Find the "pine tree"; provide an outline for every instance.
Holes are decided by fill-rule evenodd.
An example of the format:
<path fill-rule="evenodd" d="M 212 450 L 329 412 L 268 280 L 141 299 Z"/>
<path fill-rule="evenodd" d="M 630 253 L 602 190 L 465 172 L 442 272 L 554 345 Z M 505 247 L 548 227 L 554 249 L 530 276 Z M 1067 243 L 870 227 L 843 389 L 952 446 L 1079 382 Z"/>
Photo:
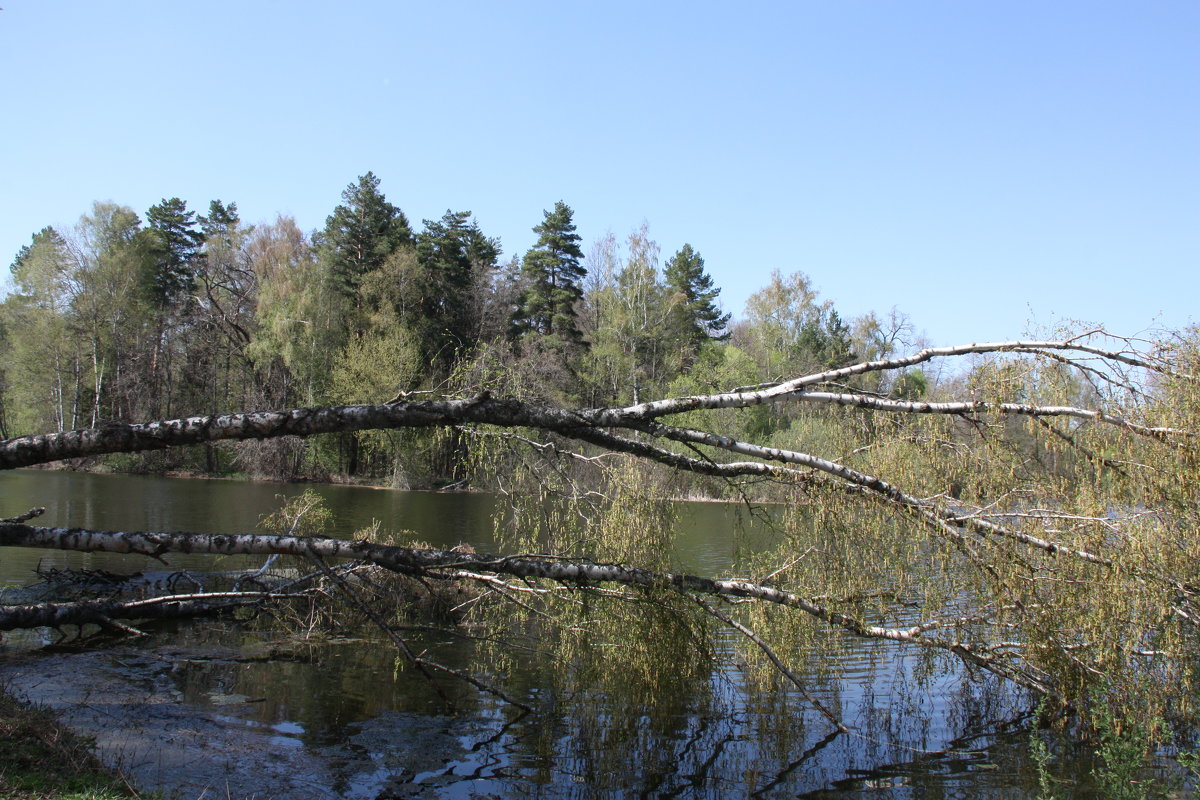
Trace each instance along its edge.
<path fill-rule="evenodd" d="M 342 194 L 343 203 L 337 206 L 317 239 L 318 249 L 331 274 L 336 289 L 359 304 L 357 300 L 358 288 L 365 274 L 380 267 L 393 252 L 403 245 L 412 243 L 413 237 L 407 218 L 400 209 L 388 202 L 379 188 L 380 181 L 371 171 L 349 184 Z"/>
<path fill-rule="evenodd" d="M 158 304 L 165 307 L 172 305 L 195 288 L 196 264 L 205 235 L 196 229 L 197 223 L 195 212 L 188 211 L 185 202 L 176 196 L 153 206 L 147 211 L 148 233 L 152 256 L 152 294 Z"/>
<path fill-rule="evenodd" d="M 456 354 L 477 344 L 483 293 L 488 288 L 500 254 L 500 242 L 484 235 L 468 211 L 454 212 L 448 210 L 439 221 L 424 220 L 424 228 L 418 236 L 416 250 L 420 274 L 421 304 L 425 324 L 429 327 L 424 336 L 427 355 L 443 367 L 448 365 Z"/>
<path fill-rule="evenodd" d="M 724 340 L 730 337 L 727 327 L 731 315 L 722 313 L 716 302 L 720 289 L 714 288 L 712 277 L 705 272 L 703 258 L 689 244 L 685 244 L 666 264 L 664 272 L 665 281 L 675 300 L 673 308 L 673 327 L 688 353 L 688 361 L 692 360 L 703 344 L 711 339 Z"/>
<path fill-rule="evenodd" d="M 219 236 L 223 238 L 227 237 L 229 231 L 235 230 L 240 223 L 236 202 L 226 205 L 219 200 L 212 200 L 210 204 L 208 216 L 200 216 L 198 220 L 205 238 L 208 239 Z"/>
<path fill-rule="evenodd" d="M 801 329 L 795 348 L 800 353 L 811 360 L 821 369 L 834 369 L 854 363 L 857 359 L 849 326 L 842 319 L 839 313 L 830 306 L 828 313 L 807 321 Z"/>
<path fill-rule="evenodd" d="M 532 229 L 540 237 L 522 261 L 522 276 L 527 286 L 513 318 L 513 330 L 518 337 L 534 333 L 550 337 L 564 345 L 579 345 L 583 338 L 578 326 L 576 305 L 582 296 L 582 282 L 587 273 L 581 263 L 583 256 L 570 207 L 559 200 L 552 211 L 544 211 L 544 221 Z"/>

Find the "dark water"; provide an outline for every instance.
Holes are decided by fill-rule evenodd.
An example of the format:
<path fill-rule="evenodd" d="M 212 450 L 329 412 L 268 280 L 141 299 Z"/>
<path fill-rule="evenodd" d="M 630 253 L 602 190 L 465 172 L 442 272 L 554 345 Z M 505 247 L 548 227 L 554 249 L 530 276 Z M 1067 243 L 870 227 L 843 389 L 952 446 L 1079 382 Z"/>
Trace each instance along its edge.
<path fill-rule="evenodd" d="M 303 659 L 248 661 L 219 656 L 254 640 L 254 633 L 208 622 L 158 629 L 151 641 L 117 650 L 69 655 L 59 669 L 111 677 L 113 698 L 135 668 L 147 694 L 139 700 L 145 734 L 156 715 L 196 709 L 192 723 L 170 721 L 171 730 L 213 725 L 210 753 L 240 747 L 295 778 L 304 763 L 313 770 L 302 788 L 257 787 L 258 797 L 634 797 L 1011 798 L 1036 796 L 1024 722 L 1025 702 L 1004 687 L 966 682 L 955 664 L 888 643 L 835 642 L 842 653 L 832 664 L 820 639 L 809 650 L 785 654 L 818 698 L 836 711 L 853 732 L 831 736 L 831 726 L 787 685 L 749 683 L 732 637 L 720 638 L 702 666 L 642 668 L 648 662 L 582 653 L 568 664 L 534 647 L 501 663 L 479 664 L 471 644 L 446 644 L 446 635 L 413 633 L 413 645 L 433 647 L 448 666 L 487 673 L 490 680 L 535 708 L 527 714 L 454 681 L 441 682 L 456 707 L 452 714 L 421 677 L 400 665 L 386 642 L 358 640 L 332 643 Z M 0 516 L 46 506 L 45 524 L 108 529 L 243 532 L 305 487 L 242 482 L 19 471 L 0 474 Z M 333 535 L 348 535 L 375 520 L 440 547 L 469 542 L 479 550 L 490 550 L 497 503 L 490 497 L 315 486 L 334 515 Z M 684 504 L 679 507 L 674 564 L 689 571 L 720 574 L 757 535 L 739 506 Z M 0 548 L 0 586 L 28 583 L 37 565 L 112 570 L 163 569 L 140 558 Z M 165 746 L 142 778 L 188 796 L 201 796 L 197 779 L 171 767 Z M 252 796 L 227 765 L 226 790 L 210 796 Z M 630 646 L 653 647 L 655 632 L 630 629 Z M 207 568 L 210 558 L 172 558 L 172 568 Z"/>

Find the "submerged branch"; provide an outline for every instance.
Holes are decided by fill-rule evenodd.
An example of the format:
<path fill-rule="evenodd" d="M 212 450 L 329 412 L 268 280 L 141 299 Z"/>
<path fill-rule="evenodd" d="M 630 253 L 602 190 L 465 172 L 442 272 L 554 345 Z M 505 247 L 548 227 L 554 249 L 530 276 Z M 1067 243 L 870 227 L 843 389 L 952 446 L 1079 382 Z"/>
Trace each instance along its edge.
<path fill-rule="evenodd" d="M 113 618 L 136 619 L 161 619 L 205 615 L 266 601 L 305 596 L 300 594 L 265 592 L 215 592 L 211 593 L 175 595 L 132 601 L 108 599 L 61 603 L 43 603 L 24 605 L 0 605 L 0 631 L 46 627 L 58 628 L 64 625 L 96 624 L 111 628 Z"/>
<path fill-rule="evenodd" d="M 310 558 L 363 560 L 390 570 L 408 574 L 436 574 L 443 570 L 499 574 L 526 579 L 542 579 L 573 586 L 612 583 L 642 588 L 663 588 L 691 595 L 751 599 L 797 609 L 814 618 L 858 637 L 910 643 L 950 652 L 994 672 L 993 664 L 965 652 L 960 644 L 926 637 L 926 631 L 941 627 L 941 623 L 892 628 L 870 624 L 795 593 L 746 581 L 720 579 L 633 567 L 527 555 L 507 556 L 385 545 L 323 537 L 305 537 L 253 534 L 231 535 L 176 532 L 129 532 L 35 527 L 17 523 L 0 523 L 0 546 L 40 547 L 92 552 L 96 551 L 139 554 L 159 558 L 170 552 L 224 555 L 289 555 Z"/>

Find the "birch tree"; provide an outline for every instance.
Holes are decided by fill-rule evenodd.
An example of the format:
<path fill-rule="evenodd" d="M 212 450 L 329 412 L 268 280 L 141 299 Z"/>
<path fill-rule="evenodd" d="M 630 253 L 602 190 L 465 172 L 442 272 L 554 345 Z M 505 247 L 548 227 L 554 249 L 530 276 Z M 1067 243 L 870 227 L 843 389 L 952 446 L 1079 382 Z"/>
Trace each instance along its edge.
<path fill-rule="evenodd" d="M 532 546 L 494 554 L 452 552 L 316 537 L 145 533 L 34 527 L 19 519 L 0 524 L 0 544 L 141 553 L 162 557 L 172 552 L 285 553 L 319 560 L 352 559 L 411 574 L 467 579 L 536 607 L 561 597 L 560 590 L 606 590 L 608 599 L 665 602 L 743 634 L 748 649 L 804 692 L 786 657 L 799 640 L 828 632 L 918 648 L 1019 686 L 1049 709 L 1085 710 L 1100 694 L 1123 714 L 1145 717 L 1168 713 L 1187 725 L 1196 722 L 1194 670 L 1200 621 L 1200 547 L 1194 535 L 1200 516 L 1194 496 L 1200 384 L 1194 331 L 1148 343 L 1093 331 L 1080 335 L 935 348 L 827 369 L 751 386 L 609 407 L 563 408 L 493 394 L 485 386 L 457 398 L 399 397 L 388 403 L 203 416 L 23 437 L 0 443 L 0 467 L 12 468 L 72 457 L 217 442 L 350 431 L 446 428 L 498 444 L 477 478 L 518 499 L 513 482 L 521 473 L 535 473 L 560 496 L 589 497 L 589 488 L 624 486 L 607 513 L 627 512 L 621 525 L 569 511 L 555 522 L 543 511 L 513 517 L 518 528 L 556 530 L 568 517 L 582 520 L 549 540 L 550 556 L 529 555 Z M 747 501 L 784 502 L 777 546 L 741 561 L 730 575 L 691 575 L 671 568 L 642 497 L 659 483 L 637 463 L 706 477 L 713 492 Z M 853 378 L 971 357 L 990 357 L 1004 368 L 974 397 L 925 403 L 851 389 Z M 845 409 L 840 435 L 823 450 L 773 446 L 732 435 L 710 423 L 765 405 L 799 405 Z M 903 436 L 881 436 L 860 419 L 893 416 L 913 418 Z M 1036 438 L 1040 456 L 1011 438 L 1010 420 Z M 49 621 L 61 610 L 49 608 L 8 617 Z M 536 460 L 537 469 L 514 468 L 513 458 Z M 1022 375 L 1020 399 L 1011 395 L 1013 373 Z M 1090 406 L 1072 405 L 1069 398 L 1091 397 Z M 835 728 L 842 723 L 813 703 Z M 127 612 L 105 607 L 104 617 Z M 1047 452 L 1060 460 L 1049 470 Z"/>
<path fill-rule="evenodd" d="M 584 358 L 583 370 L 598 402 L 614 402 L 658 391 L 672 376 L 669 357 L 674 349 L 672 324 L 675 299 L 664 284 L 659 268 L 660 247 L 649 235 L 648 226 L 644 224 L 629 235 L 622 248 L 611 234 L 595 245 L 591 260 L 596 265 L 586 295 L 587 337 L 591 345 Z"/>
<path fill-rule="evenodd" d="M 31 411 L 30 418 L 14 420 L 20 429 L 46 428 L 60 431 L 78 426 L 80 419 L 81 392 L 86 382 L 84 348 L 72 330 L 70 308 L 74 297 L 72 260 L 66 240 L 49 226 L 33 236 L 31 243 L 18 254 L 11 269 L 16 290 L 4 303 L 9 335 L 6 370 L 12 381 L 10 392 L 16 401 L 16 408 Z"/>

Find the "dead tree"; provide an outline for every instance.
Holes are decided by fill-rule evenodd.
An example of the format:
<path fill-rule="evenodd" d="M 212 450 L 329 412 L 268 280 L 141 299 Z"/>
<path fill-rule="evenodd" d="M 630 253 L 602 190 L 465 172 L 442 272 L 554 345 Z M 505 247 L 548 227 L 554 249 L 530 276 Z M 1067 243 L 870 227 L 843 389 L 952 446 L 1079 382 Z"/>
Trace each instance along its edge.
<path fill-rule="evenodd" d="M 1194 347 L 1183 338 L 1163 343 L 1124 339 L 1095 330 L 1073 338 L 976 344 L 923 350 L 908 356 L 865 362 L 775 383 L 609 408 L 559 408 L 493 394 L 484 386 L 458 399 L 397 398 L 393 403 L 211 415 L 23 437 L 0 442 L 0 468 L 15 468 L 73 458 L 232 441 L 380 429 L 451 427 L 483 435 L 496 432 L 533 449 L 594 461 L 607 452 L 729 482 L 767 480 L 777 495 L 830 510 L 803 529 L 772 570 L 761 578 L 697 576 L 628 564 L 523 555 L 467 554 L 316 537 L 125 532 L 33 527 L 20 519 L 0 524 L 0 545 L 139 553 L 157 557 L 173 552 L 288 554 L 324 563 L 343 558 L 413 575 L 463 578 L 514 591 L 543 591 L 552 586 L 621 586 L 694 598 L 700 609 L 747 635 L 786 676 L 787 665 L 747 623 L 746 608 L 770 603 L 851 635 L 931 648 L 1066 705 L 1101 682 L 1126 690 L 1133 706 L 1166 707 L 1168 695 L 1148 689 L 1144 660 L 1155 661 L 1154 673 L 1189 681 L 1200 612 L 1200 547 L 1191 534 L 1200 512 L 1185 487 L 1197 477 L 1197 385 Z M 761 407 L 825 409 L 837 452 L 813 453 L 791 443 L 752 441 L 716 427 L 725 414 Z M 978 363 L 958 380 L 965 396 L 914 401 L 860 389 L 862 376 L 897 375 L 933 360 L 971 358 Z M 0 627 L 50 623 L 65 609 L 0 609 Z M 872 534 L 856 552 L 854 527 L 896 520 L 891 539 Z M 841 571 L 814 565 L 813 551 L 847 552 Z M 104 607 L 98 621 L 143 615 L 149 609 Z M 854 571 L 857 557 L 861 572 L 879 581 L 870 592 Z M 712 602 L 740 601 L 722 612 Z"/>

